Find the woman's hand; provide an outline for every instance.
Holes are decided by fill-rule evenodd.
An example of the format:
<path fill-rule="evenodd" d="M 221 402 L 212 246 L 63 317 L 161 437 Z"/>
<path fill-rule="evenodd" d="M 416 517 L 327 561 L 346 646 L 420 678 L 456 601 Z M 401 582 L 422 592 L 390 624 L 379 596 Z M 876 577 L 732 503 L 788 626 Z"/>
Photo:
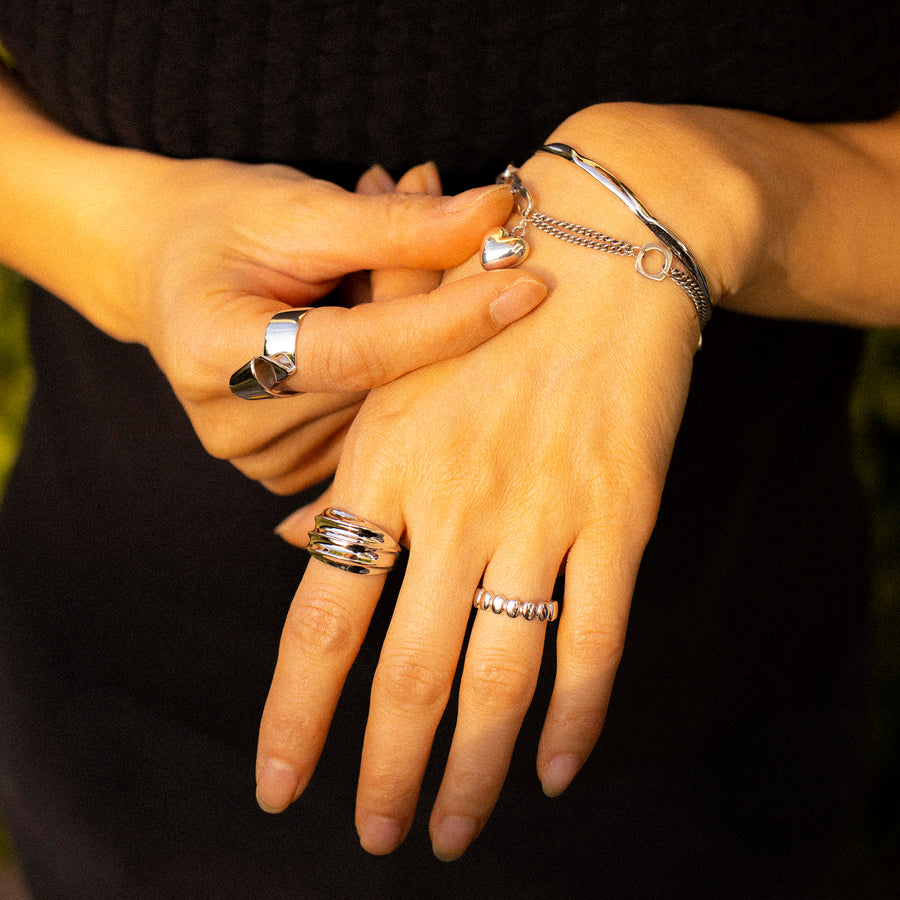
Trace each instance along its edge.
<path fill-rule="evenodd" d="M 344 275 L 361 269 L 395 267 L 440 270 L 472 252 L 484 224 L 505 214 L 505 198 L 493 189 L 478 191 L 456 202 L 416 194 L 355 195 L 280 167 L 253 168 L 224 162 L 182 163 L 184 182 L 170 192 L 162 226 L 145 246 L 147 279 L 142 320 L 134 332 L 147 344 L 181 400 L 208 452 L 232 462 L 243 472 L 278 493 L 294 492 L 333 473 L 344 433 L 365 391 L 428 363 L 468 351 L 539 302 L 544 290 L 534 278 L 506 272 L 501 278 L 478 278 L 434 290 L 353 307 L 322 306 L 303 318 L 297 341 L 298 372 L 284 386 L 307 394 L 280 402 L 250 403 L 234 399 L 226 386 L 231 372 L 260 351 L 267 322 L 281 308 L 312 305 L 334 289 Z"/>
<path fill-rule="evenodd" d="M 307 394 L 275 402 L 257 403 L 236 399 L 227 387 L 231 373 L 262 350 L 266 327 L 274 312 L 320 302 L 349 273 L 361 270 L 407 268 L 443 271 L 473 254 L 485 230 L 505 219 L 511 205 L 502 187 L 476 189 L 453 199 L 416 194 L 355 194 L 283 166 L 254 166 L 214 160 L 182 161 L 93 143 L 73 136 L 46 119 L 8 79 L 0 76 L 0 195 L 4 202 L 4 225 L 0 225 L 0 258 L 60 296 L 113 338 L 146 344 L 170 382 L 206 448 L 276 492 L 295 492 L 333 473 L 343 435 L 365 391 L 433 361 L 464 353 L 492 336 L 540 302 L 545 288 L 527 273 L 483 273 L 468 282 L 352 308 L 322 307 L 308 314 L 300 326 L 296 350 L 299 371 L 284 386 Z"/>
<path fill-rule="evenodd" d="M 526 601 L 547 600 L 565 562 L 565 591 L 558 625 L 556 680 L 539 747 L 537 769 L 547 795 L 565 790 L 599 737 L 622 648 L 635 576 L 657 513 L 663 483 L 686 397 L 697 336 L 696 314 L 684 293 L 668 280 L 655 285 L 639 277 L 627 260 L 565 244 L 532 228 L 528 265 L 551 289 L 543 306 L 490 342 L 461 357 L 420 369 L 370 393 L 350 432 L 333 485 L 332 504 L 374 523 L 409 546 L 407 570 L 373 683 L 357 800 L 357 825 L 363 846 L 373 853 L 388 853 L 402 841 L 411 823 L 434 732 L 446 706 L 477 587 Z M 714 297 L 741 311 L 855 321 L 899 315 L 885 270 L 847 259 L 841 186 L 852 182 L 887 221 L 897 224 L 897 174 L 897 120 L 872 127 L 812 128 L 721 110 L 620 106 L 585 110 L 553 135 L 608 164 L 686 242 L 706 272 Z M 382 589 L 383 577 L 351 575 L 312 560 L 288 615 L 260 734 L 256 789 L 262 808 L 278 812 L 301 794 L 313 773 L 343 681 Z M 537 675 L 545 625 L 479 610 L 464 661 L 453 744 L 429 824 L 436 854 L 445 860 L 459 856 L 484 826 L 499 793 Z M 521 171 L 541 211 L 642 245 L 649 237 L 624 209 L 572 166 L 539 153 Z M 835 183 L 816 184 L 823 172 L 843 174 Z M 876 239 L 859 250 L 870 262 Z"/>
<path fill-rule="evenodd" d="M 162 269 L 171 282 L 160 285 L 157 296 L 172 300 L 151 306 L 155 314 L 150 345 L 187 410 L 201 439 L 212 454 L 231 460 L 241 471 L 277 492 L 294 492 L 334 472 L 343 435 L 358 407 L 363 392 L 429 362 L 462 353 L 497 333 L 507 322 L 529 311 L 544 294 L 537 281 L 508 273 L 504 279 L 483 279 L 347 308 L 322 306 L 305 317 L 298 333 L 298 371 L 285 385 L 308 394 L 276 403 L 243 403 L 228 395 L 227 380 L 231 371 L 259 352 L 267 321 L 280 308 L 311 305 L 334 287 L 343 275 L 360 269 L 405 267 L 439 270 L 473 250 L 483 218 L 495 218 L 504 200 L 492 190 L 464 199 L 462 213 L 442 211 L 443 200 L 419 194 L 351 195 L 333 186 L 281 170 L 260 172 L 231 171 L 236 179 L 252 181 L 243 191 L 254 198 L 204 218 L 213 234 L 193 228 L 182 236 L 190 245 Z M 222 192 L 216 184 L 216 198 L 242 194 L 240 184 Z M 184 346 L 184 334 L 195 335 L 189 354 Z M 220 233 L 222 219 L 231 223 L 225 236 Z"/>
<path fill-rule="evenodd" d="M 565 599 L 558 626 L 558 676 L 540 747 L 538 770 L 547 794 L 561 793 L 586 759 L 600 731 L 623 642 L 634 578 L 657 512 L 663 481 L 686 397 L 697 334 L 696 314 L 686 295 L 671 282 L 654 284 L 638 277 L 627 260 L 570 246 L 531 229 L 529 267 L 552 286 L 542 307 L 490 343 L 458 358 L 425 367 L 371 393 L 350 431 L 332 491 L 331 503 L 374 522 L 410 546 L 408 569 L 375 676 L 358 792 L 357 824 L 364 847 L 374 853 L 389 852 L 402 840 L 411 822 L 434 731 L 445 709 L 477 587 L 531 602 L 550 599 L 561 566 L 566 563 Z M 313 772 L 347 669 L 357 652 L 384 579 L 350 575 L 313 560 L 291 607 L 261 728 L 257 791 L 262 807 L 277 811 L 299 796 Z M 502 786 L 518 731 L 531 699 L 540 662 L 546 624 L 478 611 L 465 661 L 453 745 L 430 823 L 435 850 L 442 859 L 459 856 L 484 825 Z M 596 209 L 608 209 L 599 194 L 586 205 L 578 171 L 552 160 L 534 160 L 521 171 L 543 211 L 596 226 Z M 618 225 L 633 236 L 634 224 L 619 216 Z M 476 268 L 471 263 L 453 276 L 463 278 Z"/>

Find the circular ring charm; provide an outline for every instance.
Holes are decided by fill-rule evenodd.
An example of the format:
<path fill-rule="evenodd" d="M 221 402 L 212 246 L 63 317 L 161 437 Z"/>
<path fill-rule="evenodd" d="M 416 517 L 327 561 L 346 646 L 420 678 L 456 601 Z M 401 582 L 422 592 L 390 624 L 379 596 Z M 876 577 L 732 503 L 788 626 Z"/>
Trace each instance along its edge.
<path fill-rule="evenodd" d="M 669 248 L 654 242 L 648 242 L 639 249 L 636 256 L 635 269 L 641 275 L 651 280 L 657 281 L 661 281 L 669 274 L 673 259 L 673 253 Z M 661 253 L 664 258 L 663 266 L 658 272 L 654 273 L 648 272 L 644 266 L 644 258 L 648 252 L 654 251 Z"/>

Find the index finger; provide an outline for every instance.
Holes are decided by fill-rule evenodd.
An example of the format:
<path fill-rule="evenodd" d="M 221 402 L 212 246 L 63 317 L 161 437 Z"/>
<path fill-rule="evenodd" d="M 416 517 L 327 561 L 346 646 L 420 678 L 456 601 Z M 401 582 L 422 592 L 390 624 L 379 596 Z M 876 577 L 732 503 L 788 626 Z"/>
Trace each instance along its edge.
<path fill-rule="evenodd" d="M 306 181 L 298 191 L 298 202 L 292 207 L 295 220 L 284 222 L 287 231 L 303 237 L 296 251 L 294 262 L 298 271 L 304 271 L 311 280 L 324 281 L 341 277 L 350 271 L 402 267 L 444 270 L 459 265 L 479 250 L 485 233 L 506 220 L 512 207 L 512 195 L 504 185 L 475 188 L 455 196 L 434 197 L 423 193 L 357 194 L 346 191 L 328 182 Z"/>
<path fill-rule="evenodd" d="M 526 273 L 483 273 L 439 287 L 431 292 L 351 308 L 323 307 L 306 316 L 297 341 L 298 372 L 285 385 L 302 391 L 335 392 L 369 390 L 425 365 L 462 355 L 499 333 L 506 326 L 534 309 L 545 296 L 546 288 L 537 278 Z M 498 279 L 483 276 L 501 274 Z"/>
<path fill-rule="evenodd" d="M 275 813 L 282 811 L 303 793 L 316 767 L 347 674 L 358 652 L 385 581 L 384 575 L 354 575 L 312 559 L 291 605 L 282 634 L 275 671 L 260 725 L 256 770 L 258 803 L 264 811 Z"/>

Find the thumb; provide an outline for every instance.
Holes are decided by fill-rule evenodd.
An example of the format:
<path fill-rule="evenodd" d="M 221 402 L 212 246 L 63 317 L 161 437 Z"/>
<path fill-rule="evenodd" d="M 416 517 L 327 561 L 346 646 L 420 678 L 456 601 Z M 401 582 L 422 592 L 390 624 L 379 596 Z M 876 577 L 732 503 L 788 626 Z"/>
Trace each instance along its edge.
<path fill-rule="evenodd" d="M 297 371 L 283 383 L 291 391 L 322 392 L 364 391 L 386 383 L 425 365 L 463 355 L 496 335 L 506 326 L 534 309 L 546 294 L 546 286 L 532 274 L 507 272 L 485 272 L 442 285 L 430 293 L 362 305 L 349 309 L 338 307 L 322 307 L 311 310 L 303 319 L 296 338 Z"/>

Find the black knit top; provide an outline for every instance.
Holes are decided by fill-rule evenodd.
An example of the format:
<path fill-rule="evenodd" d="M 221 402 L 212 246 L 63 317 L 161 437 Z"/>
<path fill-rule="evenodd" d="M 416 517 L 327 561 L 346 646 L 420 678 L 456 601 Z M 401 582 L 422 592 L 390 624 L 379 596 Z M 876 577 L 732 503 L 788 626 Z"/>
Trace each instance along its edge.
<path fill-rule="evenodd" d="M 553 678 L 552 628 L 538 689 L 498 808 L 482 836 L 458 864 L 433 861 L 425 827 L 452 733 L 454 700 L 439 732 L 412 834 L 396 854 L 377 860 L 360 851 L 353 826 L 355 786 L 370 682 L 392 603 L 388 592 L 345 690 L 320 767 L 303 799 L 279 818 L 259 813 L 252 794 L 255 737 L 283 618 L 306 559 L 271 534 L 271 528 L 307 497 L 276 498 L 202 450 L 172 392 L 144 348 L 116 344 L 47 293 L 34 289 L 31 321 L 38 381 L 23 451 L 0 512 L 0 803 L 38 898 L 523 897 L 788 897 L 813 896 L 864 788 L 858 710 L 862 708 L 865 528 L 848 461 L 845 408 L 860 336 L 844 329 L 754 320 L 718 311 L 706 333 L 658 522 L 640 573 L 625 654 L 601 743 L 570 791 L 553 802 L 542 796 L 533 770 L 538 734 Z M 485 180 L 510 160 L 521 161 L 571 112 L 595 102 L 621 99 L 740 107 L 803 120 L 873 118 L 899 107 L 896 3 L 724 3 L 719 0 L 517 3 L 307 2 L 303 0 L 2 0 L 0 34 L 26 84 L 52 116 L 86 138 L 178 156 L 285 162 L 346 183 L 375 160 L 396 171 L 431 157 L 454 188 Z"/>

